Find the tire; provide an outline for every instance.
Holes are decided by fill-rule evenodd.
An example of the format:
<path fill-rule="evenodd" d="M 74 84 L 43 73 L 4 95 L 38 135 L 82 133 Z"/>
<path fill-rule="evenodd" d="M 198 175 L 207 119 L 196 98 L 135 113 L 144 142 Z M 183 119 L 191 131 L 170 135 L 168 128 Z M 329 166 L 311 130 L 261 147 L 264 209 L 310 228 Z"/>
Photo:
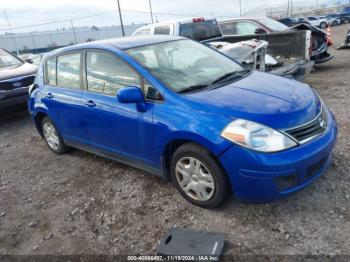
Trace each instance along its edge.
<path fill-rule="evenodd" d="M 349 23 L 349 19 L 344 19 L 344 24 L 345 24 Z"/>
<path fill-rule="evenodd" d="M 50 150 L 57 154 L 63 154 L 69 151 L 69 147 L 67 147 L 64 143 L 62 138 L 53 122 L 47 117 L 44 117 L 41 122 L 41 128 L 43 136 Z"/>
<path fill-rule="evenodd" d="M 207 150 L 194 143 L 188 143 L 181 146 L 173 153 L 170 168 L 171 178 L 177 189 L 183 197 L 193 204 L 203 208 L 215 208 L 222 204 L 226 199 L 228 195 L 230 186 L 226 175 L 216 161 Z"/>
<path fill-rule="evenodd" d="M 337 26 L 338 24 L 338 22 L 337 21 L 333 21 L 331 25 L 332 26 Z"/>
<path fill-rule="evenodd" d="M 320 24 L 320 28 L 324 29 L 325 28 L 327 27 L 327 23 L 323 22 Z"/>

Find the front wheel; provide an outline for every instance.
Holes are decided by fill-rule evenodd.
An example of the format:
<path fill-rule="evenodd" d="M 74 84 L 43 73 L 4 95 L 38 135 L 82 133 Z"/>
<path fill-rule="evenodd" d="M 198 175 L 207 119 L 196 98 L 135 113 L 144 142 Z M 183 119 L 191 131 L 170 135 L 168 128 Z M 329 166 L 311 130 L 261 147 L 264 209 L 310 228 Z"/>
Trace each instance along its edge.
<path fill-rule="evenodd" d="M 180 193 L 190 202 L 195 205 L 205 208 L 213 208 L 218 206 L 224 202 L 228 195 L 229 189 L 229 183 L 225 174 L 220 167 L 215 159 L 210 154 L 208 151 L 194 143 L 188 143 L 178 148 L 173 155 L 171 165 L 171 174 L 172 180 Z"/>
<path fill-rule="evenodd" d="M 57 129 L 53 123 L 48 117 L 44 117 L 41 123 L 42 132 L 45 140 L 47 144 L 52 151 L 57 154 L 62 154 L 68 151 L 69 149 L 64 143 L 62 138 Z"/>
<path fill-rule="evenodd" d="M 327 23 L 323 22 L 320 24 L 320 28 L 324 29 L 325 28 L 327 27 Z"/>
<path fill-rule="evenodd" d="M 337 26 L 338 24 L 338 22 L 337 21 L 333 21 L 331 25 L 333 26 Z"/>

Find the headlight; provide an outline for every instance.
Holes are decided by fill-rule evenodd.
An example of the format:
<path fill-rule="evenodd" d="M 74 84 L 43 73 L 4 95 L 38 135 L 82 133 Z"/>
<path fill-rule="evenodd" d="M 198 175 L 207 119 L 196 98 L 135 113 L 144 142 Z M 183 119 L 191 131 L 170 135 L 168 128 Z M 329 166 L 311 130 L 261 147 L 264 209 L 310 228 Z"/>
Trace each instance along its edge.
<path fill-rule="evenodd" d="M 248 120 L 239 119 L 232 122 L 222 131 L 221 136 L 233 142 L 241 145 L 258 151 L 267 152 L 274 152 L 284 150 L 293 147 L 297 145 L 297 143 L 287 136 L 275 130 L 265 126 Z"/>

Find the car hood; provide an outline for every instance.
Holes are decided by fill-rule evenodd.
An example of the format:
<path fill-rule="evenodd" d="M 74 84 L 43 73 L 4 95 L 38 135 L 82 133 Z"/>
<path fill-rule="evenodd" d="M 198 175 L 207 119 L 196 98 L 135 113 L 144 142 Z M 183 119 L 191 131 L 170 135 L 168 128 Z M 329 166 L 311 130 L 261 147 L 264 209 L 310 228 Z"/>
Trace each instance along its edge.
<path fill-rule="evenodd" d="M 210 90 L 204 90 L 200 92 L 190 93 L 184 96 L 189 103 L 195 110 L 225 115 L 232 119 L 241 118 L 257 122 L 271 127 L 277 129 L 282 129 L 294 127 L 305 123 L 313 119 L 320 111 L 321 107 L 321 103 L 317 96 L 309 86 L 299 82 L 270 74 L 257 71 L 253 72 L 240 80 L 222 87 Z"/>
<path fill-rule="evenodd" d="M 13 68 L 4 68 L 0 69 L 0 81 L 23 76 L 35 74 L 38 68 L 37 66 L 27 63 L 25 63 L 20 66 Z"/>

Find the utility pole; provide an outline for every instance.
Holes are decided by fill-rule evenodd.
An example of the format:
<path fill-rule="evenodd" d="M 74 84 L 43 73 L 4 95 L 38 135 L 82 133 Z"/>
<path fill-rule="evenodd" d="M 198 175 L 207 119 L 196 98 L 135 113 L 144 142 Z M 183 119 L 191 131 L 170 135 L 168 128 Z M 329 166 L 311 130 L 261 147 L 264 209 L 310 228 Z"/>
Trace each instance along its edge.
<path fill-rule="evenodd" d="M 240 17 L 242 17 L 242 5 L 241 0 L 239 0 L 239 5 L 240 13 Z M 349 1 L 350 1 L 350 0 L 349 0 Z"/>
<path fill-rule="evenodd" d="M 287 5 L 287 15 L 286 13 L 287 17 L 289 17 L 289 10 L 290 4 L 290 0 L 288 0 Z"/>
<path fill-rule="evenodd" d="M 6 11 L 5 10 L 3 11 L 4 15 L 5 19 L 6 19 L 10 35 L 12 36 L 13 41 L 15 49 L 17 55 L 19 55 L 19 52 L 16 41 L 14 34 L 12 32 L 11 25 L 8 18 Z"/>
<path fill-rule="evenodd" d="M 75 29 L 73 24 L 73 20 L 70 20 L 71 25 L 74 37 L 75 43 L 76 45 L 78 43 L 77 40 Z"/>
<path fill-rule="evenodd" d="M 149 0 L 149 4 L 150 10 L 151 19 L 152 25 L 154 23 L 153 19 L 153 15 L 152 8 L 151 0 Z"/>
<path fill-rule="evenodd" d="M 293 0 L 291 0 L 290 7 L 290 16 L 293 17 Z"/>
<path fill-rule="evenodd" d="M 124 25 L 123 24 L 121 11 L 120 6 L 119 0 L 117 0 L 119 15 L 120 21 L 122 32 L 123 37 L 125 37 Z"/>

